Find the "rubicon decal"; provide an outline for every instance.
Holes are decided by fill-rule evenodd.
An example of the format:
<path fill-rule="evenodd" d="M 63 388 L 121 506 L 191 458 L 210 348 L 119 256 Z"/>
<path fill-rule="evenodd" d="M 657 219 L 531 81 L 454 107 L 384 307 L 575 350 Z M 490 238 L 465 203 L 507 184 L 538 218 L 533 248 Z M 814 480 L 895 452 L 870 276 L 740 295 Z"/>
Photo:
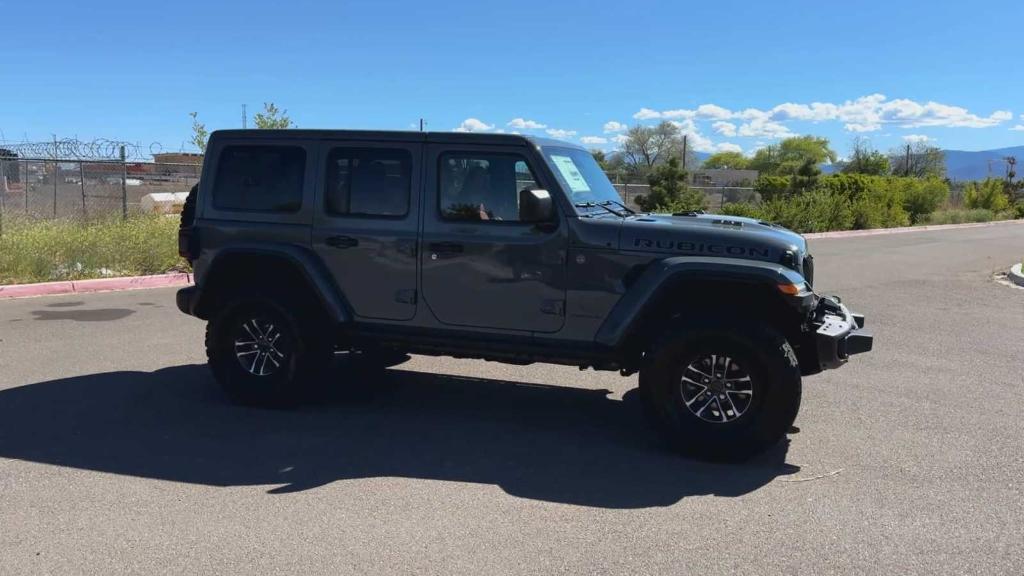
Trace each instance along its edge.
<path fill-rule="evenodd" d="M 635 238 L 633 242 L 634 248 L 674 251 L 686 253 L 693 253 L 734 256 L 742 256 L 766 259 L 771 259 L 771 249 L 736 245 L 728 245 L 702 242 L 680 241 L 665 239 L 654 240 L 642 238 Z"/>

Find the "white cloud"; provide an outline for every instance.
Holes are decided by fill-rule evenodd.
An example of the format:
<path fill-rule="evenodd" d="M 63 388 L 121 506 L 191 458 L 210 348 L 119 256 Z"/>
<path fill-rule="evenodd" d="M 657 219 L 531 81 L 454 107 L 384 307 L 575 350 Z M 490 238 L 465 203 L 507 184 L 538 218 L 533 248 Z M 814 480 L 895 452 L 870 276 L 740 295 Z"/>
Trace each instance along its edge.
<path fill-rule="evenodd" d="M 741 125 L 738 130 L 738 135 L 743 137 L 766 138 L 775 139 L 792 137 L 796 135 L 788 129 L 789 128 L 782 124 L 763 117 L 754 119 Z"/>
<path fill-rule="evenodd" d="M 454 129 L 455 132 L 486 132 L 494 129 L 494 125 L 489 125 L 482 121 L 476 118 L 466 118 L 459 126 Z"/>
<path fill-rule="evenodd" d="M 543 129 L 547 127 L 547 125 L 531 120 L 520 118 L 516 118 L 505 124 L 509 127 L 516 129 Z"/>
<path fill-rule="evenodd" d="M 584 136 L 580 138 L 581 143 L 589 145 L 602 145 L 608 143 L 608 139 L 604 137 L 596 136 Z"/>
<path fill-rule="evenodd" d="M 697 116 L 697 112 L 692 110 L 682 109 L 676 109 L 672 110 L 668 110 L 661 112 L 661 117 L 668 119 L 692 119 Z"/>
<path fill-rule="evenodd" d="M 628 126 L 622 123 L 615 121 L 609 121 L 604 124 L 603 129 L 604 133 L 609 134 L 611 133 L 622 132 L 628 129 Z"/>
<path fill-rule="evenodd" d="M 1010 130 L 1015 131 L 1024 131 L 1024 124 L 1020 124 L 1012 127 Z"/>
<path fill-rule="evenodd" d="M 697 107 L 696 114 L 702 118 L 716 120 L 725 120 L 733 117 L 733 112 L 723 107 L 712 104 L 704 104 Z"/>
<path fill-rule="evenodd" d="M 662 113 L 648 108 L 641 108 L 641 110 L 634 114 L 632 118 L 639 120 L 644 120 L 657 119 L 662 117 Z"/>
<path fill-rule="evenodd" d="M 908 99 L 890 99 L 882 94 L 876 93 L 840 103 L 812 102 L 808 104 L 788 102 L 766 109 L 749 108 L 736 111 L 711 103 L 699 105 L 695 110 L 682 109 L 659 111 L 644 107 L 633 116 L 638 120 L 669 119 L 695 119 L 716 121 L 737 120 L 746 121 L 738 130 L 740 135 L 776 138 L 793 134 L 783 124 L 792 121 L 811 122 L 840 121 L 846 130 L 853 132 L 870 132 L 880 130 L 885 125 L 894 125 L 905 128 L 923 127 L 982 128 L 997 126 L 1013 119 L 1012 113 L 1005 110 L 997 110 L 986 116 L 973 113 L 966 108 L 932 101 L 920 102 Z"/>
<path fill-rule="evenodd" d="M 613 142 L 620 145 L 624 143 L 629 139 L 627 135 L 621 134 L 619 134 L 611 138 L 612 142 Z"/>
<path fill-rule="evenodd" d="M 564 139 L 572 137 L 576 135 L 577 131 L 561 129 L 550 128 L 545 131 L 551 137 L 559 139 Z"/>
<path fill-rule="evenodd" d="M 722 121 L 717 121 L 712 124 L 713 129 L 718 133 L 728 137 L 735 137 L 737 133 L 737 126 L 733 123 Z"/>
<path fill-rule="evenodd" d="M 902 137 L 905 142 L 912 143 L 923 143 L 928 142 L 932 140 L 929 136 L 925 135 L 917 134 L 909 134 Z"/>
<path fill-rule="evenodd" d="M 742 153 L 743 151 L 742 147 L 738 145 L 733 143 L 724 142 L 716 145 L 715 147 L 716 151 L 721 152 L 733 152 Z"/>

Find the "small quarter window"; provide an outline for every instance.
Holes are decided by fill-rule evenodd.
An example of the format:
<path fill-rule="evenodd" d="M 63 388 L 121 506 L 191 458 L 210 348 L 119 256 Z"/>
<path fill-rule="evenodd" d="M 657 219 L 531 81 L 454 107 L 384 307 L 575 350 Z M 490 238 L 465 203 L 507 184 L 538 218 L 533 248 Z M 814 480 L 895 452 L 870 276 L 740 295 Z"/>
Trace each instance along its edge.
<path fill-rule="evenodd" d="M 301 208 L 306 155 L 304 148 L 294 146 L 227 146 L 220 152 L 213 197 L 214 205 L 217 209 L 251 211 L 282 212 L 294 212 Z"/>

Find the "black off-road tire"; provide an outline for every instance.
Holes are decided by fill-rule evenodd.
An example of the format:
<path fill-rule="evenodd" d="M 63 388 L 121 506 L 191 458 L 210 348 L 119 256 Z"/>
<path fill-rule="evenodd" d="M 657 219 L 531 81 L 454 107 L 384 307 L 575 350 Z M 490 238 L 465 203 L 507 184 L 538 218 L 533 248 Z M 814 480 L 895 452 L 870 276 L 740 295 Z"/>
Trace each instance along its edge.
<path fill-rule="evenodd" d="M 642 400 L 649 420 L 676 450 L 685 455 L 714 461 L 739 461 L 747 459 L 775 445 L 791 427 L 799 410 L 801 395 L 801 374 L 795 353 L 784 337 L 767 325 L 738 322 L 707 321 L 694 326 L 669 331 L 653 346 L 639 379 Z M 725 366 L 719 376 L 711 369 L 712 378 L 703 378 L 703 373 L 688 369 L 692 364 L 705 373 L 712 364 Z M 746 374 L 747 382 L 728 383 L 728 375 L 739 376 Z M 750 388 L 751 396 L 745 396 L 741 390 L 726 390 L 725 387 Z M 704 406 L 705 398 L 709 404 L 699 416 L 695 412 Z"/>
<path fill-rule="evenodd" d="M 209 365 L 216 379 L 226 393 L 234 402 L 245 405 L 273 408 L 285 408 L 295 406 L 320 388 L 333 358 L 333 343 L 327 331 L 318 321 L 314 312 L 299 305 L 283 305 L 288 299 L 270 294 L 249 294 L 235 299 L 207 323 L 206 348 Z M 239 341 L 249 342 L 248 334 L 270 333 L 266 326 L 273 326 L 273 334 L 277 336 L 275 351 L 284 355 L 271 362 L 269 354 L 264 361 L 270 369 L 266 375 L 253 373 L 248 366 L 253 357 L 248 345 L 238 346 Z M 259 330 L 252 326 L 254 319 Z"/>

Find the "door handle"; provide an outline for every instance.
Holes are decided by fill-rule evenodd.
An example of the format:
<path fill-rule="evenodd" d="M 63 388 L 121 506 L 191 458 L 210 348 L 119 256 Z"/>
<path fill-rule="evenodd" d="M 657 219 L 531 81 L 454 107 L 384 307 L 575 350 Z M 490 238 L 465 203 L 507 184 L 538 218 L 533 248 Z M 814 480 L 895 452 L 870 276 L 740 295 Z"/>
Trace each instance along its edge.
<path fill-rule="evenodd" d="M 358 239 L 347 236 L 332 236 L 325 239 L 325 245 L 335 248 L 344 249 L 355 247 L 359 245 Z"/>
<path fill-rule="evenodd" d="M 435 243 L 430 243 L 429 248 L 431 252 L 440 253 L 462 253 L 464 248 L 461 243 L 451 242 L 437 242 Z"/>
<path fill-rule="evenodd" d="M 434 243 L 429 243 L 428 247 L 431 253 L 431 259 L 436 260 L 439 258 L 449 258 L 457 254 L 462 253 L 464 248 L 461 243 L 451 242 L 436 242 Z"/>

